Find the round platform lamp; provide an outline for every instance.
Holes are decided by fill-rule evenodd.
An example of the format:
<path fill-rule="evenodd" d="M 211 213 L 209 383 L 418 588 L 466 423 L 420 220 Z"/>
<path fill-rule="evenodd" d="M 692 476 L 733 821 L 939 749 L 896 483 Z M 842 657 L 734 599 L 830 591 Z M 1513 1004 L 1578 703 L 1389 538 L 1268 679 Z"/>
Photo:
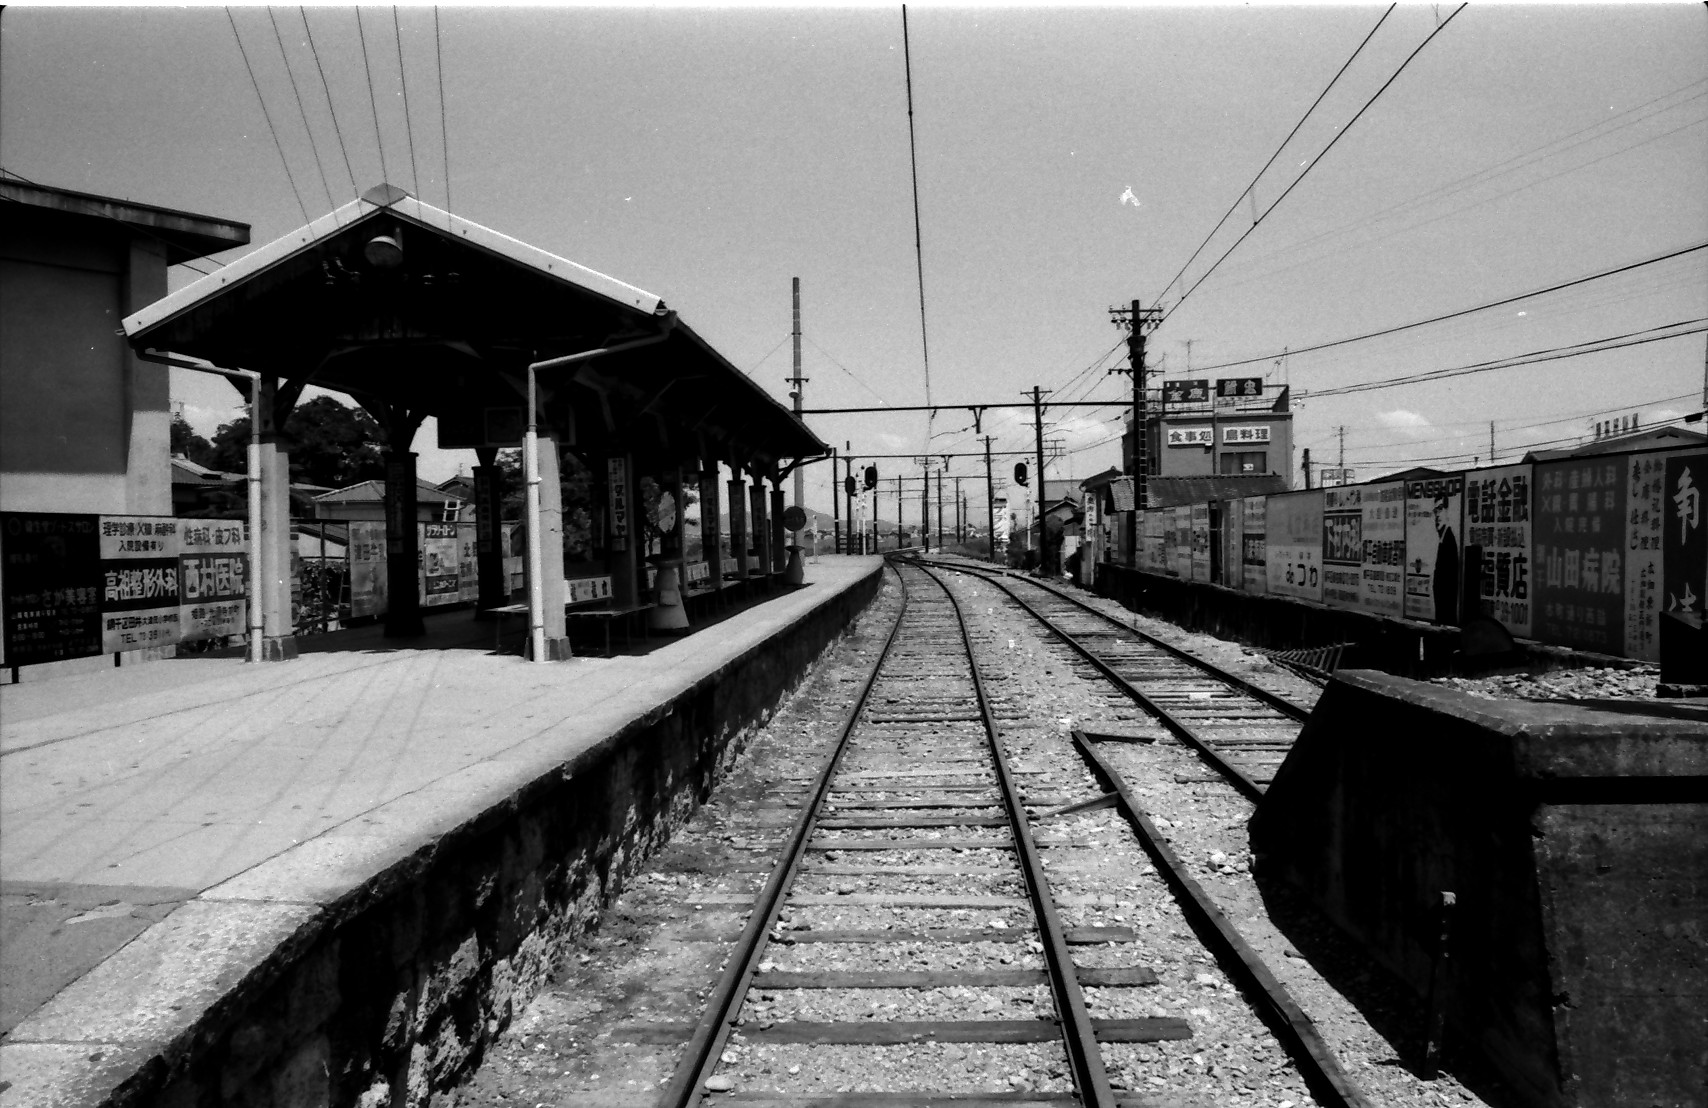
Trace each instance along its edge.
<path fill-rule="evenodd" d="M 801 548 L 798 541 L 798 533 L 806 524 L 807 519 L 804 509 L 799 505 L 792 505 L 783 512 L 783 527 L 795 537 L 795 541 L 788 545 L 789 557 L 783 579 L 786 585 L 800 585 L 804 583 L 804 566 Z"/>

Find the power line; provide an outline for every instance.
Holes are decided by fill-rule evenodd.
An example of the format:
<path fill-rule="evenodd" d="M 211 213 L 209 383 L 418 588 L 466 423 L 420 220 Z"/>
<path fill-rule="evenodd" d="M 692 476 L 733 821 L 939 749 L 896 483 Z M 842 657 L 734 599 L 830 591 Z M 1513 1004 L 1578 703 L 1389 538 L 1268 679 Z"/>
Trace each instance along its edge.
<path fill-rule="evenodd" d="M 321 63 L 306 13 L 306 8 L 299 6 L 305 32 L 323 89 L 343 160 L 349 177 L 353 194 L 359 194 L 359 187 L 356 181 L 338 120 L 328 81 Z"/>
<path fill-rule="evenodd" d="M 1439 370 L 1426 371 L 1401 377 L 1309 391 L 1301 390 L 1296 395 L 1303 400 L 1388 388 L 1541 363 L 1708 332 L 1708 317 L 1673 323 L 1571 345 L 1535 351 L 1502 359 Z M 1652 334 L 1663 329 L 1669 334 Z"/>
<path fill-rule="evenodd" d="M 882 403 L 888 404 L 887 399 L 868 385 L 859 376 L 849 369 L 820 345 L 810 335 L 803 335 L 805 339 L 834 366 L 840 370 Z"/>
<path fill-rule="evenodd" d="M 1310 346 L 1286 349 L 1289 356 L 1318 351 L 1385 336 L 1412 329 L 1457 318 L 1493 308 L 1504 306 L 1649 266 L 1708 248 L 1708 240 L 1686 247 L 1680 248 L 1636 262 L 1630 263 L 1521 294 L 1412 322 Z M 1204 372 L 1271 360 L 1282 355 L 1276 351 L 1262 355 L 1228 361 L 1200 368 Z"/>
<path fill-rule="evenodd" d="M 917 159 L 915 135 L 910 46 L 908 32 L 906 4 L 902 4 L 902 17 L 904 40 L 904 65 L 906 81 L 910 152 L 910 161 L 916 242 L 916 266 L 918 282 L 926 401 L 929 408 L 931 398 L 928 340 L 926 322 L 925 292 L 923 282 L 922 242 L 917 175 Z M 927 425 L 927 444 L 929 444 L 931 422 L 934 417 L 928 414 Z"/>
<path fill-rule="evenodd" d="M 293 195 L 296 199 L 303 217 L 305 225 L 312 222 L 296 185 L 276 130 L 271 119 L 257 80 L 244 47 L 233 16 L 228 5 L 225 10 L 254 89 L 287 176 Z"/>
<path fill-rule="evenodd" d="M 440 33 L 439 8 L 435 4 L 434 11 L 434 26 L 437 73 L 438 98 L 440 107 L 442 152 L 444 163 L 444 175 L 443 180 L 446 199 L 446 211 L 451 212 L 451 189 L 448 158 L 448 132 L 446 122 L 446 107 L 444 93 L 442 54 L 442 41 Z"/>
<path fill-rule="evenodd" d="M 1153 303 L 1161 300 L 1186 271 L 1238 207 L 1248 194 L 1252 193 L 1261 177 L 1274 163 L 1287 144 L 1291 141 L 1392 12 L 1398 4 L 1391 4 L 1378 21 L 1321 92 L 1245 188 L 1235 199 L 1233 203 L 1158 296 L 1153 299 Z"/>
<path fill-rule="evenodd" d="M 336 209 L 337 203 L 331 192 L 322 161 L 318 152 L 318 148 L 295 77 L 288 58 L 273 8 L 269 5 L 266 9 L 289 81 L 309 140 L 312 154 L 330 206 Z"/>
<path fill-rule="evenodd" d="M 368 49 L 365 40 L 365 32 L 361 14 L 362 8 L 358 5 L 355 10 L 362 53 L 376 135 L 376 143 L 382 167 L 382 178 L 389 183 L 389 171 L 386 165 L 375 94 Z"/>
<path fill-rule="evenodd" d="M 1338 130 L 1321 152 L 1307 164 L 1305 168 L 1271 205 L 1267 207 L 1240 236 L 1181 297 L 1163 317 L 1164 322 L 1220 265 L 1286 198 L 1309 174 L 1315 167 L 1353 127 L 1364 114 L 1397 79 L 1415 58 L 1467 5 L 1462 3 L 1418 45 L 1343 128 Z"/>
<path fill-rule="evenodd" d="M 412 187 L 417 195 L 421 195 L 413 137 L 412 118 L 410 113 L 406 71 L 401 41 L 401 32 L 398 8 L 394 5 L 392 10 L 396 43 L 400 69 L 400 81 L 404 100 L 406 132 L 410 157 Z"/>

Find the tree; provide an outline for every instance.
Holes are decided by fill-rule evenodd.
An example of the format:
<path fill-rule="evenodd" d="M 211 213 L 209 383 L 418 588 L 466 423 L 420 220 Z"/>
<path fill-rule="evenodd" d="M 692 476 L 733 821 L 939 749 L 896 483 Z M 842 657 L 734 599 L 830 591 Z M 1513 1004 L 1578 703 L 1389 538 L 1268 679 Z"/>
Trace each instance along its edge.
<path fill-rule="evenodd" d="M 212 467 L 213 448 L 207 439 L 196 433 L 182 414 L 174 413 L 170 425 L 170 453 L 175 456 L 182 455 L 195 464 Z"/>
<path fill-rule="evenodd" d="M 377 424 L 366 411 L 345 405 L 332 397 L 323 395 L 296 406 L 286 419 L 281 439 L 290 456 L 291 479 L 297 482 L 338 489 L 364 480 L 384 478 L 384 467 L 379 447 L 384 439 Z M 227 471 L 242 472 L 246 467 L 246 452 L 250 434 L 250 421 L 246 415 L 219 427 L 211 445 L 212 461 L 205 463 Z"/>

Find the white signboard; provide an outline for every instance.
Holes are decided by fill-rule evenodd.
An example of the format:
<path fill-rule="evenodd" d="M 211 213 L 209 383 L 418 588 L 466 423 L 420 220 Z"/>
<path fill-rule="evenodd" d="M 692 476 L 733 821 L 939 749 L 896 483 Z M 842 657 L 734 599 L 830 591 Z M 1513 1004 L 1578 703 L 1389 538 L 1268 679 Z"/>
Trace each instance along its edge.
<path fill-rule="evenodd" d="M 1398 618 L 1403 615 L 1403 596 L 1405 561 L 1405 487 L 1403 481 L 1361 486 L 1361 573 L 1358 607 L 1366 611 Z"/>
<path fill-rule="evenodd" d="M 1267 500 L 1266 565 L 1268 593 L 1291 596 L 1320 602 L 1322 598 L 1321 557 L 1323 514 L 1323 490 L 1308 490 L 1300 492 L 1271 495 Z"/>
<path fill-rule="evenodd" d="M 1239 502 L 1242 517 L 1241 540 L 1242 590 L 1255 594 L 1267 593 L 1267 573 L 1266 568 L 1267 548 L 1266 533 L 1267 501 L 1266 497 L 1248 497 Z"/>
<path fill-rule="evenodd" d="M 1270 425 L 1259 426 L 1224 426 L 1222 440 L 1224 445 L 1241 444 L 1264 444 L 1270 442 Z"/>
<path fill-rule="evenodd" d="M 1532 491 L 1532 466 L 1516 465 L 1468 472 L 1464 492 L 1465 546 L 1482 546 L 1482 567 L 1478 593 L 1483 613 L 1499 621 L 1515 636 L 1531 637 L 1533 625 L 1530 586 Z"/>
<path fill-rule="evenodd" d="M 1167 432 L 1167 445 L 1171 447 L 1184 446 L 1209 446 L 1213 444 L 1213 429 L 1207 426 L 1202 427 L 1170 428 Z"/>

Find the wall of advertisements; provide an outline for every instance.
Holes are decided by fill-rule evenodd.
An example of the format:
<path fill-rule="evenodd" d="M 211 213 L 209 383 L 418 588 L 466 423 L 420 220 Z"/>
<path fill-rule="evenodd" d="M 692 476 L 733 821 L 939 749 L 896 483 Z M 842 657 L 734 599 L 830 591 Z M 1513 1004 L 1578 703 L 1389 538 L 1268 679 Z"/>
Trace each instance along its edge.
<path fill-rule="evenodd" d="M 1192 581 L 1210 582 L 1211 559 L 1210 554 L 1210 530 L 1209 503 L 1191 505 L 1188 509 L 1189 568 Z"/>
<path fill-rule="evenodd" d="M 1491 616 L 1519 637 L 1649 661 L 1658 657 L 1660 623 L 1667 611 L 1701 614 L 1708 605 L 1708 544 L 1703 531 L 1703 486 L 1708 483 L 1708 449 L 1679 449 L 1502 466 L 1409 481 L 1346 486 L 1226 501 L 1221 516 L 1222 582 L 1252 593 L 1268 592 L 1381 615 L 1452 625 L 1474 614 Z M 1189 579 L 1205 579 L 1200 554 L 1208 551 L 1208 537 L 1198 533 L 1209 509 L 1202 505 L 1148 511 L 1140 567 Z M 1482 548 L 1474 611 L 1458 611 L 1467 545 Z"/>

